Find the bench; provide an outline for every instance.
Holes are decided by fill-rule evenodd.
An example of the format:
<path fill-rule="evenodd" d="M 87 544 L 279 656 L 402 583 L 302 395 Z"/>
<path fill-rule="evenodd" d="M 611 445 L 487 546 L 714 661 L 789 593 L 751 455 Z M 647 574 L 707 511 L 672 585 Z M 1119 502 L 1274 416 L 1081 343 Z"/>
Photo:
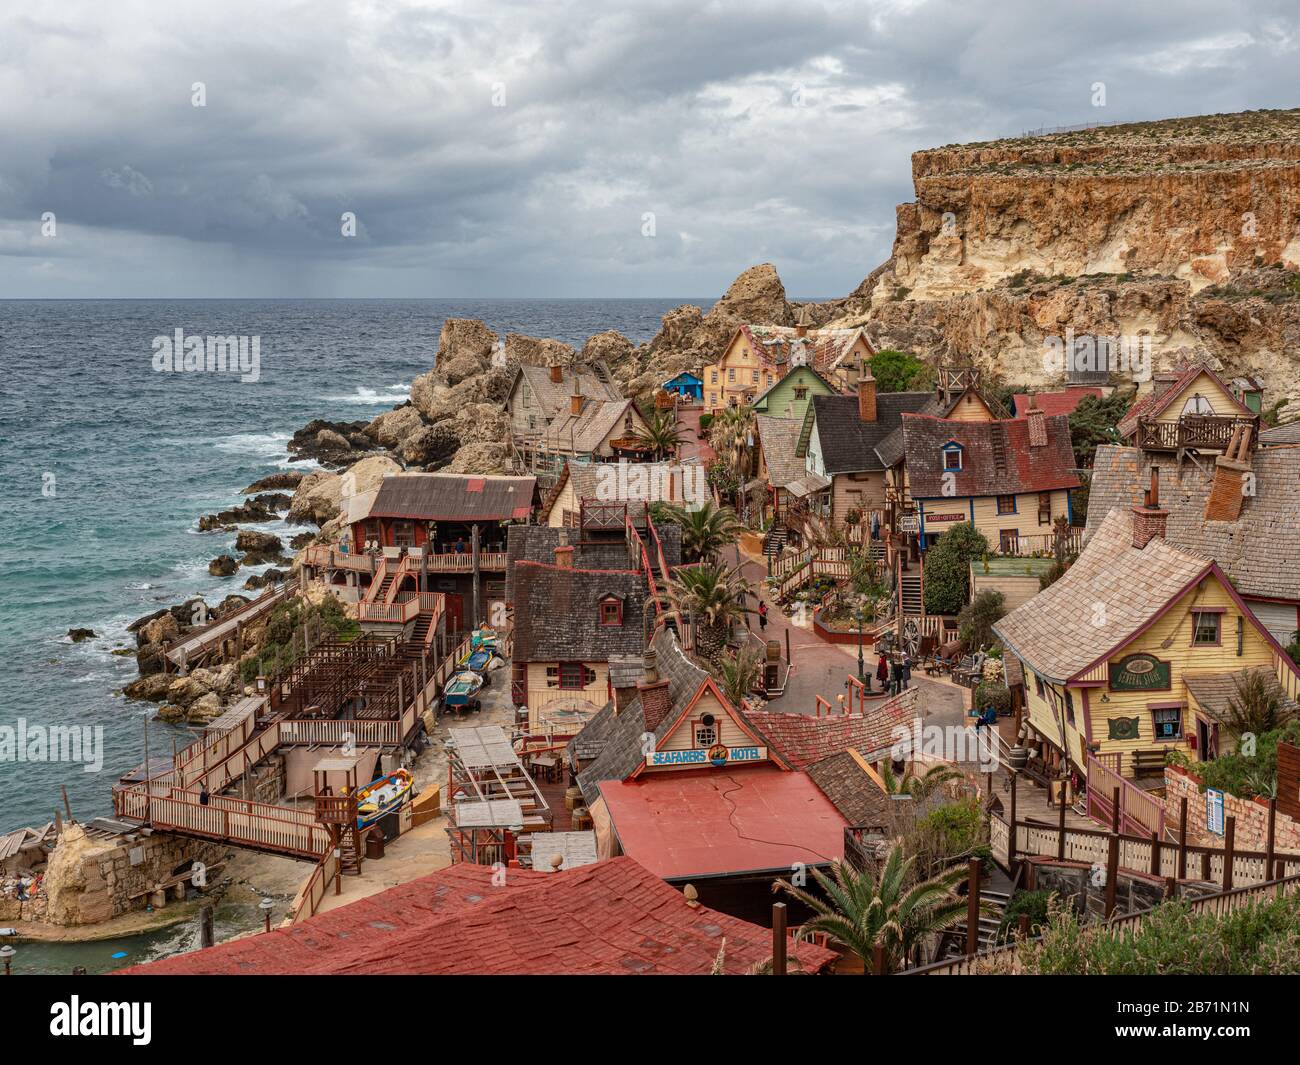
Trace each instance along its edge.
<path fill-rule="evenodd" d="M 1135 775 L 1140 775 L 1154 773 L 1163 773 L 1166 763 L 1166 751 L 1158 750 L 1140 750 L 1132 752 L 1131 763 Z"/>

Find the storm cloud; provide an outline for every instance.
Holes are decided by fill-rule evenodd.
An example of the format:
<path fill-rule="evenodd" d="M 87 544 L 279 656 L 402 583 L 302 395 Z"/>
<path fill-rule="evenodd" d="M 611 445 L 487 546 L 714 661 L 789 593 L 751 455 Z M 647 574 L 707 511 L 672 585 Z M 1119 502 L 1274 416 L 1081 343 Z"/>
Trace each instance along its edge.
<path fill-rule="evenodd" d="M 773 260 L 793 296 L 834 296 L 849 291 L 890 252 L 895 205 L 911 198 L 909 154 L 919 148 L 1012 135 L 1041 126 L 1295 106 L 1300 22 L 1291 3 L 1086 4 L 933 2 L 860 3 L 483 1 L 467 3 L 98 2 L 59 3 L 9 3 L 0 13 L 0 297 L 297 296 L 702 296 L 716 294 L 746 265 Z M 355 236 L 344 236 L 344 216 L 355 217 Z"/>

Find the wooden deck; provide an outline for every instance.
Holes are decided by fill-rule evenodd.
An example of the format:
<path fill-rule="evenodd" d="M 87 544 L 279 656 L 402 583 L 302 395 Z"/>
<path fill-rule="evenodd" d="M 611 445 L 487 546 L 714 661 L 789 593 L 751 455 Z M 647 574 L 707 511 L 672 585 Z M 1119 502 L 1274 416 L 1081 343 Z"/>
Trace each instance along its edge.
<path fill-rule="evenodd" d="M 212 647 L 236 635 L 240 627 L 251 622 L 280 604 L 286 598 L 288 591 L 287 583 L 268 590 L 235 613 L 215 621 L 168 646 L 165 652 L 166 658 L 184 673 L 187 663 L 200 657 Z"/>

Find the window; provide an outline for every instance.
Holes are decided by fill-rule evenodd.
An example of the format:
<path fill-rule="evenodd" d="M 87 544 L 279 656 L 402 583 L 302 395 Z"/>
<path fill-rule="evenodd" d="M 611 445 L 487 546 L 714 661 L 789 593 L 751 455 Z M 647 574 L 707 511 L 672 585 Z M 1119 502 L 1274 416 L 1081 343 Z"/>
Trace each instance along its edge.
<path fill-rule="evenodd" d="M 1154 739 L 1164 741 L 1179 741 L 1183 735 L 1181 719 L 1182 712 L 1181 707 L 1152 708 Z"/>
<path fill-rule="evenodd" d="M 602 626 L 620 626 L 622 622 L 622 604 L 618 599 L 610 597 L 600 602 L 600 618 Z"/>
<path fill-rule="evenodd" d="M 412 521 L 399 521 L 394 523 L 394 542 L 395 546 L 399 546 L 410 547 L 414 546 L 414 529 Z"/>
<path fill-rule="evenodd" d="M 1046 698 L 1046 689 L 1041 677 L 1035 674 L 1034 678 L 1036 691 L 1037 695 L 1041 698 Z"/>
<path fill-rule="evenodd" d="M 943 454 L 943 469 L 949 471 L 958 471 L 962 469 L 962 462 L 961 449 L 955 446 L 953 447 L 945 448 Z"/>
<path fill-rule="evenodd" d="M 752 372 L 752 383 L 757 384 L 759 383 L 759 372 L 756 368 Z"/>
<path fill-rule="evenodd" d="M 1038 525 L 1050 525 L 1052 520 L 1051 513 L 1051 506 L 1052 498 L 1050 492 L 1039 493 L 1038 504 Z"/>
<path fill-rule="evenodd" d="M 728 382 L 735 382 L 736 372 L 734 368 L 728 368 Z"/>
<path fill-rule="evenodd" d="M 714 392 L 709 392 L 709 400 L 710 406 L 716 406 L 717 400 L 717 394 Z M 714 376 L 716 377 L 716 373 Z"/>
<path fill-rule="evenodd" d="M 710 384 L 718 384 L 718 370 L 712 370 L 710 374 Z"/>
<path fill-rule="evenodd" d="M 1005 529 L 999 531 L 999 549 L 1001 554 L 1006 555 L 1015 555 L 1019 553 L 1019 538 L 1018 529 Z"/>
<path fill-rule="evenodd" d="M 709 748 L 718 742 L 718 731 L 716 720 L 710 715 L 706 715 L 705 719 L 693 723 L 693 742 L 695 748 Z"/>
<path fill-rule="evenodd" d="M 803 400 L 807 398 L 808 390 L 807 386 L 796 386 L 794 389 L 794 396 L 796 400 Z"/>
<path fill-rule="evenodd" d="M 559 665 L 559 686 L 561 690 L 581 690 L 595 682 L 596 676 L 595 671 L 587 667 L 582 662 L 566 662 Z"/>
<path fill-rule="evenodd" d="M 1017 512 L 1016 499 L 1014 495 L 1000 495 L 996 497 L 997 511 L 999 515 L 1013 514 Z"/>
<path fill-rule="evenodd" d="M 1220 612 L 1200 611 L 1193 611 L 1193 646 L 1204 646 L 1219 645 L 1221 641 L 1221 616 Z"/>
<path fill-rule="evenodd" d="M 1067 689 L 1064 694 L 1065 698 L 1065 709 L 1067 721 L 1071 726 L 1075 725 L 1075 715 L 1072 696 L 1072 693 Z"/>

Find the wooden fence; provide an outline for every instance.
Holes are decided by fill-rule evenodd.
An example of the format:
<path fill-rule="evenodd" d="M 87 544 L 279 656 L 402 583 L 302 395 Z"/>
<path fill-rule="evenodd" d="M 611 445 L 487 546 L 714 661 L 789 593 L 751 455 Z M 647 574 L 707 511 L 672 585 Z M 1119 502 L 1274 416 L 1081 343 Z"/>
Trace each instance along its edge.
<path fill-rule="evenodd" d="M 1111 825 L 1114 817 L 1114 794 L 1118 788 L 1120 804 L 1120 832 L 1146 836 L 1153 832 L 1163 836 L 1165 828 L 1165 816 L 1163 804 L 1159 799 L 1135 785 L 1112 768 L 1090 756 L 1087 765 L 1087 807 L 1089 816 L 1103 825 Z"/>

